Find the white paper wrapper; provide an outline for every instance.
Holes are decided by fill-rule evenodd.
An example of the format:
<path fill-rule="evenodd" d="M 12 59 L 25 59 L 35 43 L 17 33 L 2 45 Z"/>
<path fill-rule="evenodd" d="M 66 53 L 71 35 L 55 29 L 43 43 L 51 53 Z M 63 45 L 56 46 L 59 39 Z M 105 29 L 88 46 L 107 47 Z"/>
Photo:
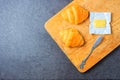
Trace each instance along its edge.
<path fill-rule="evenodd" d="M 111 19 L 111 13 L 109 12 L 90 12 L 90 24 L 89 31 L 90 29 L 90 34 L 111 34 L 111 29 L 110 25 Z M 93 23 L 93 21 L 96 19 L 100 20 L 99 19 L 101 20 L 102 19 L 106 20 L 106 26 L 103 28 L 96 28 Z"/>

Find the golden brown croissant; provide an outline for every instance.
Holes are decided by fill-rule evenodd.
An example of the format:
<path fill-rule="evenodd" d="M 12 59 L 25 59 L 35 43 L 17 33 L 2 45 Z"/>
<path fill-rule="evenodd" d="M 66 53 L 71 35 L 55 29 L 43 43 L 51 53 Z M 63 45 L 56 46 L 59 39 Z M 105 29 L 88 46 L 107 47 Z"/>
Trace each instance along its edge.
<path fill-rule="evenodd" d="M 72 5 L 63 11 L 61 14 L 64 20 L 65 20 L 73 24 L 77 24 L 81 23 L 85 20 L 87 19 L 88 15 L 88 11 L 85 9 L 79 6 L 79 4 L 76 4 Z"/>
<path fill-rule="evenodd" d="M 76 29 L 70 28 L 68 29 L 62 30 L 60 31 L 60 35 L 62 40 L 65 45 L 65 46 L 69 47 L 73 47 L 82 46 L 84 44 L 84 40 L 82 36 L 78 30 Z"/>

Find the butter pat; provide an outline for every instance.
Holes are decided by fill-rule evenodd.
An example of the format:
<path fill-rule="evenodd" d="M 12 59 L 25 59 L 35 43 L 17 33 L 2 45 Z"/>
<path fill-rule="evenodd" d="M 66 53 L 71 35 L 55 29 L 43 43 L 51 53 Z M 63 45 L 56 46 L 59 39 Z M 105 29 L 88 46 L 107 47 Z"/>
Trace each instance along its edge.
<path fill-rule="evenodd" d="M 103 19 L 99 20 L 101 19 L 95 19 L 94 22 L 94 27 L 98 28 L 102 28 L 106 27 L 106 20 L 105 19 L 101 20 Z"/>
<path fill-rule="evenodd" d="M 90 34 L 111 34 L 111 28 L 110 24 L 111 20 L 111 12 L 90 12 L 90 23 L 89 30 Z"/>

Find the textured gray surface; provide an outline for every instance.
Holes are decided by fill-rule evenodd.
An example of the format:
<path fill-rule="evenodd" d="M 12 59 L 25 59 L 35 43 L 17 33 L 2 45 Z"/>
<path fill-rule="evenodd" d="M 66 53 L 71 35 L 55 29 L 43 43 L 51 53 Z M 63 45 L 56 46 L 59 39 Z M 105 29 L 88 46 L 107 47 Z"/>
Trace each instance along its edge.
<path fill-rule="evenodd" d="M 102 78 L 103 79 L 110 78 L 114 79 L 115 78 L 120 78 L 120 46 L 116 49 L 108 56 L 95 66 L 86 73 L 83 74 L 79 73 L 60 49 L 47 33 L 44 28 L 44 23 L 51 17 L 55 14 L 67 4 L 72 0 L 0 0 L 0 78 L 3 79 L 91 79 L 95 78 L 98 79 Z"/>

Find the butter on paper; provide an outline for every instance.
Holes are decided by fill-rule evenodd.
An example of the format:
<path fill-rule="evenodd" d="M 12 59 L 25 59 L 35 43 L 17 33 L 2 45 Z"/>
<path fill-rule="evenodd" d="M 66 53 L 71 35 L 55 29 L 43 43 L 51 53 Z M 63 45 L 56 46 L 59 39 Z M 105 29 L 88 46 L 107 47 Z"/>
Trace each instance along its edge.
<path fill-rule="evenodd" d="M 109 12 L 90 12 L 90 24 L 89 31 L 90 29 L 90 34 L 111 34 L 111 29 L 110 25 L 111 19 L 111 13 Z"/>
<path fill-rule="evenodd" d="M 94 23 L 94 27 L 99 28 L 105 28 L 106 26 L 106 20 L 104 19 L 95 19 L 93 23 Z"/>

